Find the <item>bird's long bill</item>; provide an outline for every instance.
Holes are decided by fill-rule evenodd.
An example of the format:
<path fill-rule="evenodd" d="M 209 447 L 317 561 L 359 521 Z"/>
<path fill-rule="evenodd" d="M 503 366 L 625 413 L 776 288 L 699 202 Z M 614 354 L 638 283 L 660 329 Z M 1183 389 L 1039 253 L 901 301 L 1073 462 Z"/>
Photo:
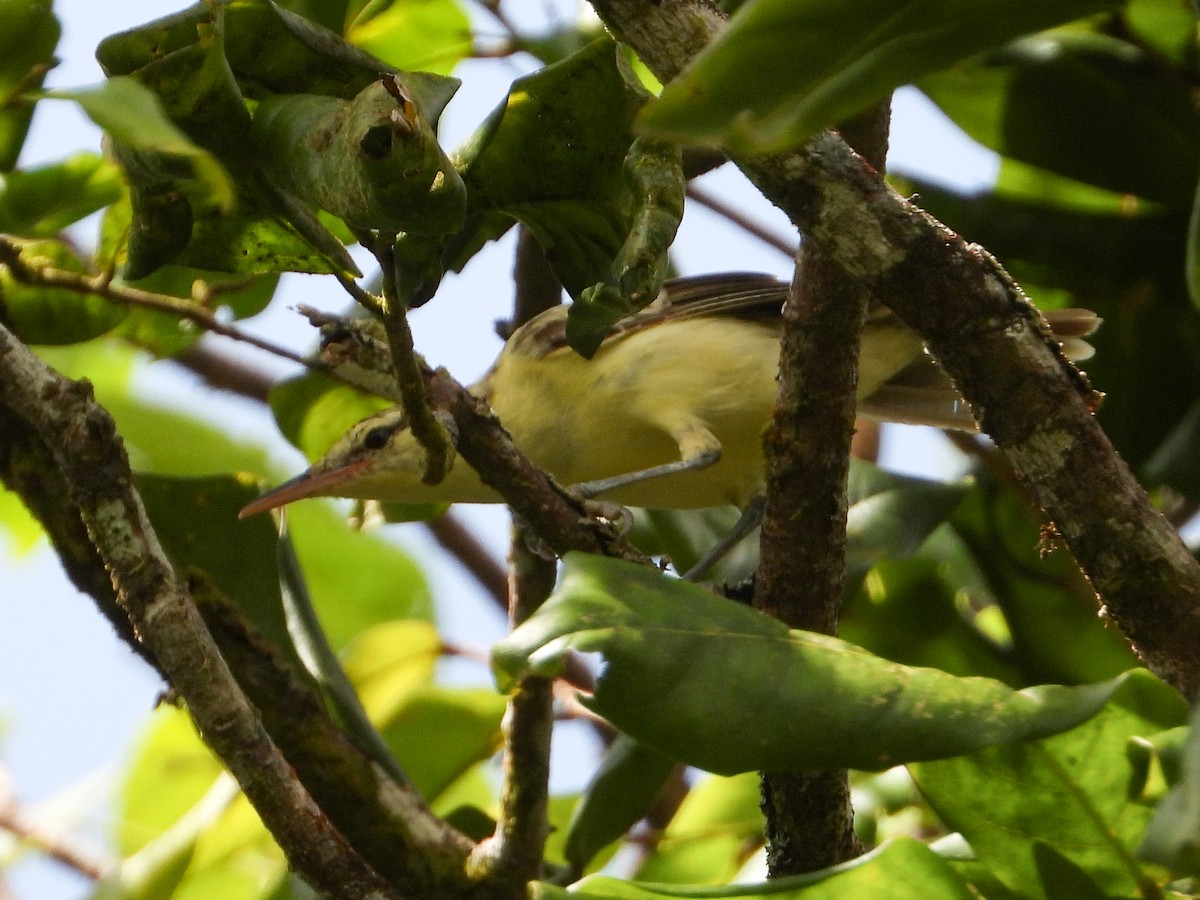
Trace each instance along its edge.
<path fill-rule="evenodd" d="M 314 473 L 311 469 L 268 491 L 244 507 L 238 514 L 240 520 L 303 499 L 315 496 L 337 496 L 338 488 L 358 475 L 370 465 L 369 458 L 325 471 Z"/>

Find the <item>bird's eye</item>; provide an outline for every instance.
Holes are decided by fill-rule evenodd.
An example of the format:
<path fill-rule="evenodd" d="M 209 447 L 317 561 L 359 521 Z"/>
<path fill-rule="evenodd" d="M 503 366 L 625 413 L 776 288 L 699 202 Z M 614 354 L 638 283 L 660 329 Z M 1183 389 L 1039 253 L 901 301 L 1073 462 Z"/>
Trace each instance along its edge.
<path fill-rule="evenodd" d="M 392 431 L 391 427 L 383 426 L 378 426 L 368 431 L 363 440 L 363 446 L 369 450 L 379 450 L 383 448 L 388 444 Z"/>

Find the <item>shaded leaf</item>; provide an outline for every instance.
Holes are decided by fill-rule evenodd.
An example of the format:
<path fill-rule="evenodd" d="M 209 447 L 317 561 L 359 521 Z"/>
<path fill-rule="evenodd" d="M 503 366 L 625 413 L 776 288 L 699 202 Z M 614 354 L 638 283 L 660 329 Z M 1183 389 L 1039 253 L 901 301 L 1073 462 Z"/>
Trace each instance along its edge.
<path fill-rule="evenodd" d="M 157 96 L 131 78 L 115 77 L 96 89 L 51 92 L 50 96 L 77 102 L 87 115 L 118 142 L 136 151 L 173 157 L 186 161 L 194 177 L 204 184 L 219 208 L 229 210 L 235 202 L 234 186 L 228 175 L 212 155 L 195 144 L 171 122 Z"/>
<path fill-rule="evenodd" d="M 392 233 L 442 234 L 459 229 L 466 209 L 465 185 L 436 141 L 437 121 L 459 81 L 423 73 L 400 75 L 388 75 L 366 87 L 351 101 L 315 95 L 276 95 L 260 102 L 253 119 L 253 138 L 263 169 L 277 185 L 310 205 L 336 215 L 352 226 Z"/>
<path fill-rule="evenodd" d="M 997 152 L 1079 181 L 1120 193 L 1128 193 L 1178 208 L 1189 206 L 1200 168 L 1200 123 L 1185 79 L 1171 76 L 1134 44 L 1097 34 L 1064 30 L 1016 42 L 998 53 L 965 62 L 951 70 L 923 77 L 918 86 L 972 138 Z"/>
<path fill-rule="evenodd" d="M 1030 4 L 1015 0 L 991 0 L 966 4 L 931 0 L 752 0 L 741 8 L 728 25 L 663 92 L 658 102 L 646 108 L 638 126 L 662 138 L 723 148 L 738 153 L 771 152 L 797 145 L 822 128 L 840 122 L 887 96 L 893 89 L 1014 38 L 1119 6 L 1114 0 L 1060 0 Z"/>
<path fill-rule="evenodd" d="M 486 213 L 501 212 L 527 225 L 537 238 L 557 276 L 573 297 L 609 277 L 611 265 L 629 233 L 632 200 L 624 173 L 626 155 L 632 142 L 629 123 L 648 96 L 633 77 L 623 71 L 613 42 L 601 39 L 560 63 L 514 81 L 507 99 L 456 153 L 470 197 L 471 212 L 484 215 L 469 221 L 495 229 L 497 221 Z M 460 234 L 455 240 L 459 245 L 478 246 L 478 242 Z"/>
<path fill-rule="evenodd" d="M 851 582 L 865 573 L 870 566 L 882 560 L 904 558 L 914 553 L 936 527 L 945 521 L 968 493 L 971 486 L 969 480 L 952 484 L 895 475 L 875 466 L 856 461 L 851 466 L 847 489 L 848 504 L 846 532 L 848 576 Z"/>
<path fill-rule="evenodd" d="M 674 760 L 639 743 L 626 735 L 621 735 L 610 746 L 575 808 L 566 829 L 564 854 L 573 871 L 582 873 L 598 852 L 621 837 L 644 816 L 677 765 Z"/>
<path fill-rule="evenodd" d="M 1066 733 L 1042 740 L 994 747 L 966 756 L 911 767 L 919 789 L 947 825 L 963 834 L 978 857 L 1010 889 L 1028 898 L 1065 896 L 1057 880 L 1068 866 L 1097 884 L 1106 896 L 1132 896 L 1146 878 L 1132 857 L 1153 810 L 1139 798 L 1144 778 L 1137 761 L 1126 752 L 1129 739 L 1179 725 L 1186 718 L 1186 705 L 1175 691 L 1142 670 L 1130 672 L 1101 714 Z"/>
<path fill-rule="evenodd" d="M 878 769 L 903 761 L 956 755 L 983 746 L 1045 736 L 1074 726 L 1096 713 L 1118 687 L 1122 679 L 1076 689 L 1046 686 L 1015 692 L 997 682 L 892 664 L 836 639 L 788 630 L 775 620 L 645 568 L 615 560 L 569 554 L 560 587 L 544 606 L 492 651 L 498 682 L 508 686 L 526 672 L 556 673 L 566 649 L 602 652 L 607 665 L 588 704 L 625 732 L 666 754 L 714 772 L 836 767 Z"/>

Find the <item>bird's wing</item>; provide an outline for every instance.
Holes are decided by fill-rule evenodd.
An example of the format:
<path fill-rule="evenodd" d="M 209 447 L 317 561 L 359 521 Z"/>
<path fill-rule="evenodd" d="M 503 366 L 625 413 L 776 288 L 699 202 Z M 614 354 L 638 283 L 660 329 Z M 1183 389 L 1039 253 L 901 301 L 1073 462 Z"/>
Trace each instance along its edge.
<path fill-rule="evenodd" d="M 659 296 L 648 307 L 617 322 L 603 342 L 609 344 L 667 320 L 720 316 L 772 320 L 778 320 L 789 285 L 772 276 L 752 273 L 725 273 L 676 279 L 665 282 Z M 513 333 L 506 345 L 505 352 L 530 357 L 541 357 L 567 348 L 566 323 L 569 306 L 558 306 L 541 313 Z"/>

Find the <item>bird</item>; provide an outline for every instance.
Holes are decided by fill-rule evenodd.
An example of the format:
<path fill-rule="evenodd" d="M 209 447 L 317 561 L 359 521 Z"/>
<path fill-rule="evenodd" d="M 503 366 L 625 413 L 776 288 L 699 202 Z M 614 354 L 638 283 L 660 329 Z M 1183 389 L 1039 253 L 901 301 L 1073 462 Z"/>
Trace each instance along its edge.
<path fill-rule="evenodd" d="M 790 285 L 766 274 L 730 273 L 669 280 L 652 305 L 617 322 L 590 360 L 567 346 L 565 306 L 551 307 L 513 332 L 489 372 L 470 390 L 485 398 L 520 450 L 563 485 L 577 486 L 583 494 L 628 507 L 695 509 L 731 504 L 747 511 L 762 494 L 764 482 L 762 435 L 775 405 L 783 304 Z M 404 410 L 393 406 L 357 423 L 306 471 L 249 503 L 239 515 L 246 517 L 310 497 L 333 496 L 405 503 L 501 503 L 504 499 L 458 459 L 439 484 L 423 483 L 424 451 L 410 431 Z M 921 339 L 880 303 L 870 306 L 861 341 L 857 391 L 858 413 L 869 418 L 976 431 L 969 406 L 927 351 Z M 1100 322 L 1089 310 L 1071 309 L 1045 313 L 1068 358 L 1086 359 L 1092 348 L 1083 340 Z"/>

